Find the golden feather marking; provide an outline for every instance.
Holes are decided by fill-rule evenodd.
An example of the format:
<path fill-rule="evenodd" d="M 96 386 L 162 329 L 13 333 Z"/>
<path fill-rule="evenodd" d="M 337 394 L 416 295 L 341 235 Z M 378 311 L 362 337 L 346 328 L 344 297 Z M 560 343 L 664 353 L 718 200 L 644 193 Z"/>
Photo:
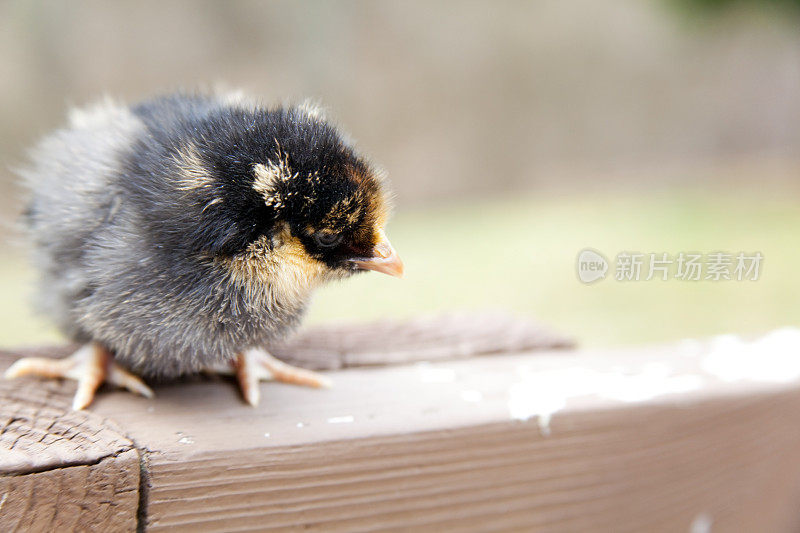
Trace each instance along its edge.
<path fill-rule="evenodd" d="M 190 144 L 177 151 L 173 158 L 178 171 L 176 178 L 177 183 L 176 186 L 179 190 L 188 191 L 203 189 L 211 189 L 214 184 L 213 180 L 196 148 Z"/>

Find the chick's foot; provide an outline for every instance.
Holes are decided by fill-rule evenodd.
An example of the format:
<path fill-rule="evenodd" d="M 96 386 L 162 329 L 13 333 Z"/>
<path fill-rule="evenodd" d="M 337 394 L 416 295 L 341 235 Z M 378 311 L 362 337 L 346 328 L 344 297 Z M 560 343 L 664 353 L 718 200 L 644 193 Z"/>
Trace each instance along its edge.
<path fill-rule="evenodd" d="M 245 401 L 252 406 L 257 406 L 260 398 L 260 393 L 258 385 L 260 380 L 272 380 L 292 384 L 308 386 L 318 388 L 328 388 L 332 386 L 332 382 L 324 376 L 315 372 L 292 366 L 274 357 L 262 349 L 251 349 L 240 353 L 234 363 L 235 374 Z"/>
<path fill-rule="evenodd" d="M 25 376 L 72 379 L 78 382 L 78 387 L 74 397 L 72 406 L 76 411 L 85 408 L 93 401 L 96 390 L 104 382 L 124 388 L 134 393 L 150 398 L 154 396 L 153 392 L 141 379 L 117 364 L 108 350 L 97 343 L 88 343 L 66 358 L 56 359 L 29 357 L 18 360 L 5 372 L 4 377 L 10 379 Z"/>

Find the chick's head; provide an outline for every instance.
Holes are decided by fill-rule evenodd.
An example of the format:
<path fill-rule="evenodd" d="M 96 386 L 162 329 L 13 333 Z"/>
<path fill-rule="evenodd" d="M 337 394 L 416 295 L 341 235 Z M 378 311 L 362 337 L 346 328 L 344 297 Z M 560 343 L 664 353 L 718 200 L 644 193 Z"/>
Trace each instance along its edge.
<path fill-rule="evenodd" d="M 383 231 L 391 210 L 381 175 L 325 120 L 303 108 L 273 110 L 234 110 L 209 125 L 209 131 L 195 132 L 195 139 L 180 150 L 178 160 L 178 179 L 187 182 L 196 207 L 195 241 L 206 252 L 231 259 L 244 275 L 298 276 L 298 271 L 309 282 L 346 277 L 360 271 L 372 270 L 395 276 L 402 276 L 403 264 Z M 271 263 L 274 268 L 264 270 Z"/>

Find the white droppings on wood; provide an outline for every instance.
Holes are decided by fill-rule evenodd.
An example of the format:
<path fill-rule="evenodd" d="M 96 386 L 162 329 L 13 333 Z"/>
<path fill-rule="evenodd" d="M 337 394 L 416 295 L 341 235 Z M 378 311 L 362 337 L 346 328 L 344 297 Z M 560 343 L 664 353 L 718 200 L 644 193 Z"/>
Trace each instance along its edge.
<path fill-rule="evenodd" d="M 190 437 L 186 436 L 182 437 L 177 441 L 181 444 L 194 444 L 195 441 Z"/>
<path fill-rule="evenodd" d="M 508 403 L 509 413 L 512 419 L 526 421 L 537 416 L 541 434 L 545 436 L 550 435 L 550 422 L 553 414 L 563 409 L 566 405 L 566 396 L 550 389 L 542 389 L 532 382 L 515 383 L 510 389 Z"/>
<path fill-rule="evenodd" d="M 333 424 L 347 423 L 351 423 L 355 420 L 354 416 L 350 415 L 331 417 L 327 419 L 327 422 Z"/>
<path fill-rule="evenodd" d="M 627 373 L 622 369 L 612 372 L 602 372 L 588 368 L 570 367 L 534 371 L 528 368 L 520 368 L 521 381 L 512 385 L 508 392 L 508 410 L 511 418 L 524 421 L 536 417 L 543 435 L 550 435 L 550 422 L 554 414 L 566 407 L 569 399 L 582 397 L 595 396 L 617 401 L 633 403 L 646 401 L 663 395 L 678 394 L 700 389 L 703 385 L 703 377 L 692 374 L 676 375 L 668 365 L 654 362 L 645 365 L 640 372 Z"/>
<path fill-rule="evenodd" d="M 713 338 L 711 352 L 704 357 L 701 364 L 704 371 L 726 382 L 753 381 L 759 382 L 786 383 L 800 379 L 800 329 L 787 327 L 772 332 L 752 342 L 747 342 L 734 335 L 726 335 Z"/>
<path fill-rule="evenodd" d="M 416 365 L 422 382 L 427 383 L 451 383 L 456 381 L 456 374 L 454 370 L 447 368 L 435 367 L 426 362 L 421 362 Z"/>
<path fill-rule="evenodd" d="M 473 403 L 480 403 L 483 399 L 483 393 L 478 390 L 462 390 L 460 394 L 462 400 L 466 402 Z"/>
<path fill-rule="evenodd" d="M 550 421 L 554 414 L 565 408 L 570 399 L 594 396 L 621 402 L 636 403 L 667 395 L 683 394 L 703 388 L 708 379 L 715 378 L 726 382 L 751 381 L 787 383 L 800 379 L 800 328 L 784 328 L 772 332 L 754 341 L 748 342 L 734 335 L 719 336 L 713 339 L 710 350 L 701 343 L 694 341 L 684 341 L 678 345 L 679 352 L 686 357 L 699 357 L 703 373 L 680 374 L 666 363 L 653 361 L 634 370 L 621 365 L 604 371 L 578 367 L 535 370 L 529 366 L 517 367 L 521 381 L 511 386 L 508 392 L 508 407 L 510 418 L 520 420 L 537 419 L 544 436 L 550 433 Z"/>
<path fill-rule="evenodd" d="M 678 394 L 700 389 L 704 385 L 702 376 L 692 374 L 684 375 L 674 375 L 672 370 L 667 364 L 654 362 L 646 364 L 641 373 L 629 375 L 621 374 L 606 374 L 598 389 L 598 394 L 603 397 L 626 402 L 637 402 L 649 400 L 659 396 L 670 394 Z"/>

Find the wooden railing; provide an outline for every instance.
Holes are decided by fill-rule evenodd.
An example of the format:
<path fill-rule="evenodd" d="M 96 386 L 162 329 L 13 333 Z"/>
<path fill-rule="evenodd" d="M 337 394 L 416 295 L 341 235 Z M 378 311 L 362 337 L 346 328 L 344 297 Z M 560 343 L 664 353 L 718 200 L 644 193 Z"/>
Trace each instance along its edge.
<path fill-rule="evenodd" d="M 305 529 L 348 531 L 384 529 L 426 530 L 623 531 L 797 531 L 800 527 L 800 369 L 800 335 L 791 329 L 746 342 L 732 338 L 612 351 L 566 350 L 571 342 L 538 327 L 499 315 L 472 315 L 408 322 L 314 329 L 272 352 L 294 363 L 330 371 L 334 389 L 313 390 L 279 384 L 264 384 L 259 408 L 246 407 L 232 383 L 220 378 L 199 378 L 154 387 L 158 397 L 152 401 L 122 392 L 103 392 L 86 412 L 69 411 L 73 384 L 26 379 L 0 382 L 0 531 L 136 530 L 219 531 Z M 0 353 L 1 370 L 31 350 Z M 62 348 L 47 351 L 56 355 L 68 352 Z"/>

